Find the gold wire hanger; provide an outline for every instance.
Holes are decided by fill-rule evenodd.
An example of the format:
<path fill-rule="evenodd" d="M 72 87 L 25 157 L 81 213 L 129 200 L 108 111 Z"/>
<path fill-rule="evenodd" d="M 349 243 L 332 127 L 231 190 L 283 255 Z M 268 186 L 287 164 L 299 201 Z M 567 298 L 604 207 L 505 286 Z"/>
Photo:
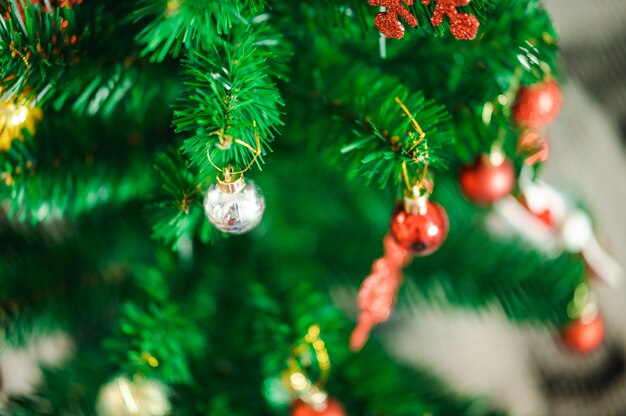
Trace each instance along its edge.
<path fill-rule="evenodd" d="M 314 405 L 322 404 L 327 400 L 327 395 L 323 389 L 329 377 L 331 366 L 330 358 L 324 342 L 320 336 L 320 327 L 317 325 L 313 325 L 308 328 L 306 336 L 294 347 L 288 361 L 288 368 L 282 375 L 285 383 L 300 399 L 309 404 Z M 316 381 L 312 381 L 306 373 L 306 370 L 301 363 L 304 359 L 308 361 L 308 354 L 312 348 L 319 368 L 320 375 Z"/>
<path fill-rule="evenodd" d="M 232 184 L 240 179 L 243 180 L 243 173 L 249 170 L 259 157 L 261 153 L 260 137 L 256 128 L 256 121 L 253 121 L 256 149 L 249 144 L 239 139 L 225 133 L 223 129 L 214 132 L 209 135 L 219 137 L 219 147 L 223 150 L 228 149 L 232 143 L 245 147 L 255 155 L 245 168 L 235 172 L 232 165 L 228 164 L 225 168 L 221 168 L 214 163 L 210 155 L 211 149 L 209 146 L 207 149 L 207 157 L 211 165 L 222 174 L 223 178 L 218 177 L 218 185 L 221 181 L 224 184 Z M 234 177 L 239 175 L 239 179 Z"/>
<path fill-rule="evenodd" d="M 408 171 L 407 162 L 403 160 L 402 167 L 402 174 L 406 187 L 405 196 L 416 197 L 424 190 L 432 193 L 432 186 L 427 186 L 426 182 L 429 164 L 429 155 L 428 142 L 425 140 L 426 134 L 421 127 L 413 115 L 399 97 L 395 97 L 395 100 L 399 105 L 405 114 L 410 118 L 412 126 L 418 134 L 418 138 L 414 139 L 411 147 L 405 152 L 410 155 L 412 160 L 417 164 L 423 163 L 424 166 L 421 172 L 419 180 L 414 184 L 411 183 Z M 423 154 L 417 156 L 416 148 L 423 142 L 424 146 Z"/>

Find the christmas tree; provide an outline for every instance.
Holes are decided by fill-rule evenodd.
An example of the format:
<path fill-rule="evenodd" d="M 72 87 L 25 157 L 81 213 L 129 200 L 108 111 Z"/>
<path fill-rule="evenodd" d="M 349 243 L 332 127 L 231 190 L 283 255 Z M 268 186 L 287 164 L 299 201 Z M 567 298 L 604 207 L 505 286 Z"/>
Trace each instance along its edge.
<path fill-rule="evenodd" d="M 572 353 L 590 352 L 602 342 L 604 327 L 587 280 L 593 274 L 610 279 L 598 258 L 590 220 L 583 210 L 540 181 L 540 170 L 549 150 L 542 128 L 555 118 L 561 105 L 556 33 L 539 0 L 338 0 L 322 1 L 238 0 L 145 0 L 108 2 L 100 0 L 10 0 L 0 3 L 0 184 L 2 205 L 0 274 L 2 350 L 31 351 L 37 374 L 31 388 L 5 392 L 1 408 L 9 414 L 188 415 L 493 415 L 507 412 L 486 398 L 460 393 L 426 369 L 411 368 L 395 359 L 375 333 L 404 301 L 407 285 L 419 294 L 416 302 L 467 311 L 496 308 L 514 324 L 553 328 Z M 6 385 L 18 374 L 0 370 Z"/>

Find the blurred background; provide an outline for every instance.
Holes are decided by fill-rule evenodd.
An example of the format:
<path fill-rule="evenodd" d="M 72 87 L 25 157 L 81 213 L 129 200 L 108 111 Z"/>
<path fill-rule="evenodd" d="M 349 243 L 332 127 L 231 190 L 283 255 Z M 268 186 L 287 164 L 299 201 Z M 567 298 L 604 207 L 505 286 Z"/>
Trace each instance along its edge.
<path fill-rule="evenodd" d="M 511 327 L 498 310 L 473 316 L 467 311 L 414 309 L 409 305 L 421 302 L 407 302 L 393 324 L 386 327 L 384 337 L 388 349 L 405 363 L 430 363 L 432 370 L 460 391 L 486 396 L 515 415 L 592 416 L 626 416 L 626 283 L 616 287 L 597 282 L 595 287 L 607 326 L 607 340 L 601 348 L 589 355 L 578 356 L 562 349 L 551 332 L 528 327 Z M 569 77 L 564 89 L 564 106 L 560 117 L 549 128 L 550 156 L 543 173 L 544 180 L 587 204 L 594 217 L 600 241 L 622 266 L 626 266 L 626 83 L 626 0 L 545 0 L 546 5 L 559 31 L 562 58 Z"/>

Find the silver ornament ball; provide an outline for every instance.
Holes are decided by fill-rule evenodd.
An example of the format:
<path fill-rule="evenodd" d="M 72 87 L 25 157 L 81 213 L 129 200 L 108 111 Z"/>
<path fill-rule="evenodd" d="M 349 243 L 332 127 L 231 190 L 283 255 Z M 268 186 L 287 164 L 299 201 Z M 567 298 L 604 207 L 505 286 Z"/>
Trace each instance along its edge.
<path fill-rule="evenodd" d="M 259 224 L 262 218 L 265 206 L 265 200 L 259 187 L 252 180 L 245 180 L 242 175 L 237 180 L 230 182 L 226 182 L 218 180 L 216 184 L 211 185 L 207 192 L 204 202 L 205 212 L 209 220 L 215 227 L 224 232 L 232 234 L 242 234 L 251 230 Z"/>

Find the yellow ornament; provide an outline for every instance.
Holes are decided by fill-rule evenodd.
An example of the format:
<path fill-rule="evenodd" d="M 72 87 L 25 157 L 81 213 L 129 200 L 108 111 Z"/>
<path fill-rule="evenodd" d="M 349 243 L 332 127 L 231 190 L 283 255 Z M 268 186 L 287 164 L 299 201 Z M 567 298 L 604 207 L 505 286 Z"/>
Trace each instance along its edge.
<path fill-rule="evenodd" d="M 16 139 L 23 140 L 24 136 L 21 130 L 26 129 L 31 135 L 35 133 L 36 124 L 42 119 L 42 110 L 31 105 L 27 100 L 21 96 L 12 101 L 0 100 L 0 151 L 5 152 L 10 149 L 12 141 Z"/>

